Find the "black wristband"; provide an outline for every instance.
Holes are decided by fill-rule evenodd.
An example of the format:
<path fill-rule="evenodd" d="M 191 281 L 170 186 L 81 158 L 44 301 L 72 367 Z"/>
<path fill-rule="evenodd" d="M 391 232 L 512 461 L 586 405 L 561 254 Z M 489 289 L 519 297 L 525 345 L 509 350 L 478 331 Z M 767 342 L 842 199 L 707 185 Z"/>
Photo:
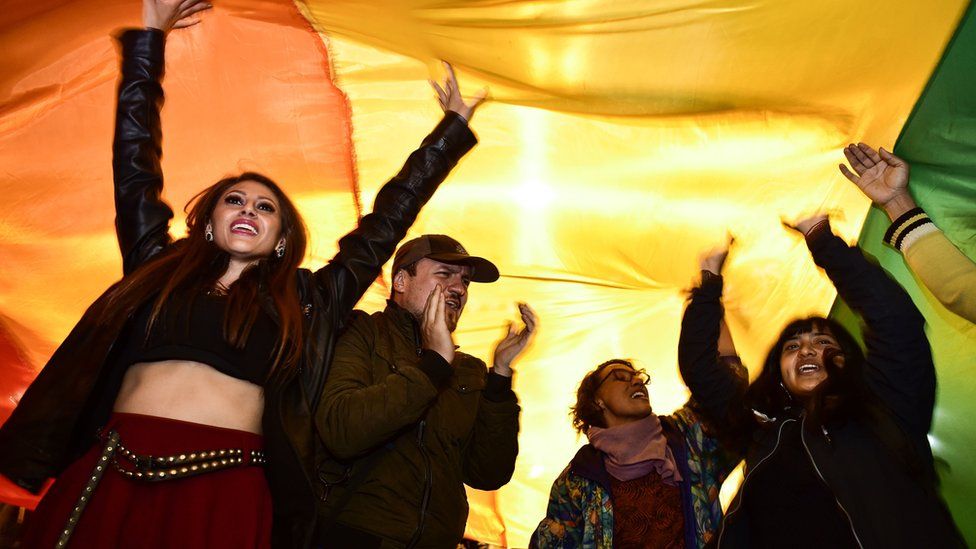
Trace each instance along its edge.
<path fill-rule="evenodd" d="M 435 351 L 428 349 L 423 349 L 421 353 L 421 357 L 418 368 L 425 373 L 437 389 L 443 387 L 453 372 L 451 364 Z"/>
<path fill-rule="evenodd" d="M 484 393 L 484 397 L 488 400 L 494 402 L 501 402 L 509 400 L 515 400 L 515 395 L 511 388 L 512 378 L 501 375 L 491 370 L 487 375 L 486 385 Z"/>
<path fill-rule="evenodd" d="M 703 269 L 701 272 L 701 284 L 691 290 L 691 296 L 696 302 L 711 301 L 717 301 L 721 299 L 723 288 L 724 280 L 722 276 Z"/>

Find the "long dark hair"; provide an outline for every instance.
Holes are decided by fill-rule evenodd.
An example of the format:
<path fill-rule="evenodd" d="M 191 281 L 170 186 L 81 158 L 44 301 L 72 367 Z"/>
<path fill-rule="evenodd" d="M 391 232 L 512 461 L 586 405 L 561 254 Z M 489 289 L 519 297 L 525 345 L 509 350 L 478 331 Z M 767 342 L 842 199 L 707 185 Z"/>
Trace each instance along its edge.
<path fill-rule="evenodd" d="M 205 239 L 205 228 L 218 202 L 228 189 L 243 181 L 254 181 L 267 187 L 277 198 L 281 219 L 281 236 L 286 239 L 285 254 L 280 258 L 273 254 L 245 270 L 229 290 L 227 313 L 224 319 L 223 331 L 226 342 L 243 349 L 264 301 L 269 299 L 277 316 L 279 331 L 272 375 L 298 364 L 301 356 L 303 342 L 301 309 L 298 297 L 295 272 L 304 258 L 307 241 L 307 230 L 298 211 L 279 186 L 268 177 L 255 172 L 246 172 L 237 176 L 224 178 L 197 194 L 186 204 L 188 235 L 171 246 L 124 278 L 110 290 L 100 318 L 111 325 L 117 325 L 149 299 L 154 299 L 149 324 L 156 322 L 164 305 L 175 311 L 188 308 L 195 297 L 213 288 L 229 266 L 230 255 Z"/>
<path fill-rule="evenodd" d="M 600 364 L 585 375 L 577 390 L 577 397 L 575 405 L 571 407 L 572 425 L 580 433 L 584 435 L 589 426 L 606 427 L 602 410 L 596 403 L 596 394 L 601 380 L 600 373 L 606 366 L 618 364 L 635 369 L 631 361 L 624 359 L 612 359 Z"/>
<path fill-rule="evenodd" d="M 745 399 L 747 406 L 770 417 L 778 417 L 805 407 L 810 418 L 809 425 L 818 427 L 830 419 L 848 417 L 864 412 L 871 403 L 871 397 L 864 380 L 864 353 L 854 337 L 841 325 L 833 320 L 818 315 L 791 321 L 783 330 L 767 355 L 762 371 L 746 392 Z M 808 332 L 829 332 L 837 341 L 841 350 L 825 350 L 823 362 L 829 376 L 803 404 L 785 388 L 781 372 L 781 358 L 785 341 Z"/>

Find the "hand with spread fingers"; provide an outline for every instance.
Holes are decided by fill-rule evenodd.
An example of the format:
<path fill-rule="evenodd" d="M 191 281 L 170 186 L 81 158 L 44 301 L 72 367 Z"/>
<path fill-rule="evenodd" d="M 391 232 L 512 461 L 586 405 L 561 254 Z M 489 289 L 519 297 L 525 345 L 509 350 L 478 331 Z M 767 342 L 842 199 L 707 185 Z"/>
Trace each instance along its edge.
<path fill-rule="evenodd" d="M 514 322 L 509 322 L 506 336 L 496 344 L 493 355 L 493 368 L 494 372 L 505 377 L 511 377 L 513 372 L 511 366 L 514 361 L 525 349 L 533 338 L 537 330 L 538 319 L 535 313 L 526 303 L 519 303 L 518 308 L 523 325 L 521 329 L 517 331 Z"/>
<path fill-rule="evenodd" d="M 729 253 L 730 248 L 733 244 L 735 240 L 731 233 L 727 233 L 725 241 L 702 254 L 700 261 L 700 270 L 711 272 L 713 274 L 720 275 L 725 262 Z"/>
<path fill-rule="evenodd" d="M 844 148 L 844 154 L 853 169 L 853 173 L 845 164 L 838 165 L 841 173 L 860 188 L 862 192 L 887 213 L 893 219 L 916 206 L 908 191 L 909 173 L 910 169 L 907 162 L 882 148 L 876 150 L 862 142 L 856 145 L 852 144 Z"/>
<path fill-rule="evenodd" d="M 471 100 L 466 102 L 462 96 L 459 90 L 457 79 L 452 66 L 448 62 L 443 62 L 447 75 L 443 87 L 431 79 L 430 83 L 436 92 L 438 97 L 438 101 L 441 107 L 445 112 L 452 111 L 463 117 L 466 121 L 470 122 L 475 110 L 483 103 L 488 94 L 488 88 L 483 88 L 473 96 Z"/>
<path fill-rule="evenodd" d="M 143 0 L 143 23 L 145 27 L 157 29 L 167 33 L 171 30 L 192 26 L 200 22 L 199 13 L 212 8 L 212 4 L 205 0 Z"/>
<path fill-rule="evenodd" d="M 446 301 L 443 290 L 438 284 L 428 297 L 423 313 L 421 327 L 421 335 L 423 348 L 432 350 L 438 353 L 449 363 L 453 362 L 455 351 L 455 347 L 452 335 L 447 322 L 445 309 Z"/>

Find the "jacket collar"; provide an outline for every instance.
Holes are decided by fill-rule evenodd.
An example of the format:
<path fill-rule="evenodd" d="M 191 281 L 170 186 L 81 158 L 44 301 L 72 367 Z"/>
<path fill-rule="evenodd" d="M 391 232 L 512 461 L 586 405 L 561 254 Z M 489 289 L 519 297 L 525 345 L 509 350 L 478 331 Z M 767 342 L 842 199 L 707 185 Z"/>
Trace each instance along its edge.
<path fill-rule="evenodd" d="M 386 308 L 382 313 L 386 318 L 406 340 L 418 346 L 418 348 L 421 344 L 420 325 L 411 313 L 396 303 L 392 299 L 388 299 Z"/>
<path fill-rule="evenodd" d="M 610 491 L 610 479 L 603 460 L 603 453 L 588 443 L 580 448 L 569 464 L 570 472 L 598 483 L 606 490 Z"/>

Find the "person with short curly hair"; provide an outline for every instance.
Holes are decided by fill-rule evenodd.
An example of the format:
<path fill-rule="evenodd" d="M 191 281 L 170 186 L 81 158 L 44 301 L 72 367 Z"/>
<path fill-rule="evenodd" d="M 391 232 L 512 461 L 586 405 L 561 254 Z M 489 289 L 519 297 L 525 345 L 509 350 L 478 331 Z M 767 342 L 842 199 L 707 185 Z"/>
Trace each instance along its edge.
<path fill-rule="evenodd" d="M 711 539 L 721 521 L 722 511 L 718 496 L 721 484 L 739 460 L 739 456 L 719 442 L 700 420 L 692 401 L 669 416 L 653 414 L 647 387 L 650 376 L 627 359 L 612 359 L 600 364 L 584 377 L 577 390 L 577 400 L 571 412 L 573 426 L 589 439 L 553 484 L 546 516 L 533 534 L 530 546 L 539 548 L 572 547 L 600 548 L 623 547 L 647 548 L 702 547 Z M 725 351 L 723 360 L 740 375 L 745 375 L 732 348 Z"/>

